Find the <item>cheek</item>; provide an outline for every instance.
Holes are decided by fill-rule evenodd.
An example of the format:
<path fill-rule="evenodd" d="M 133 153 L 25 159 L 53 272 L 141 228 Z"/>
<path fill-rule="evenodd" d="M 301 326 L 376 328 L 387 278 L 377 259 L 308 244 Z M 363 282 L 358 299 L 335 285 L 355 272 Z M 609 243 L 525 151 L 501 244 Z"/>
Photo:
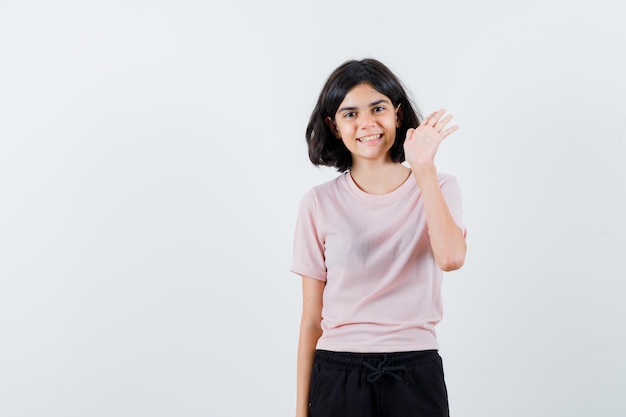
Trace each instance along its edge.
<path fill-rule="evenodd" d="M 350 123 L 339 123 L 336 125 L 336 129 L 337 133 L 341 136 L 342 135 L 349 134 L 354 130 Z"/>
<path fill-rule="evenodd" d="M 397 133 L 396 129 L 393 129 L 393 130 L 389 132 L 389 140 L 391 143 L 395 143 L 397 139 Z"/>

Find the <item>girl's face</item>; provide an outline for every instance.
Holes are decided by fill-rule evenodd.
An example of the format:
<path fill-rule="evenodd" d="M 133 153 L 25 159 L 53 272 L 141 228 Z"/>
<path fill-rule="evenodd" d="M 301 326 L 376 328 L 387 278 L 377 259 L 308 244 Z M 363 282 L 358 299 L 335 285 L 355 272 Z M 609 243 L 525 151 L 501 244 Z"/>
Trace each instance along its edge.
<path fill-rule="evenodd" d="M 349 91 L 340 105 L 335 115 L 334 121 L 328 117 L 327 122 L 337 138 L 341 139 L 352 155 L 353 163 L 359 160 L 381 160 L 386 162 L 391 160 L 389 152 L 395 141 L 396 128 L 400 127 L 400 122 L 398 113 L 399 107 L 395 108 L 389 98 L 376 90 L 370 84 L 359 84 Z"/>

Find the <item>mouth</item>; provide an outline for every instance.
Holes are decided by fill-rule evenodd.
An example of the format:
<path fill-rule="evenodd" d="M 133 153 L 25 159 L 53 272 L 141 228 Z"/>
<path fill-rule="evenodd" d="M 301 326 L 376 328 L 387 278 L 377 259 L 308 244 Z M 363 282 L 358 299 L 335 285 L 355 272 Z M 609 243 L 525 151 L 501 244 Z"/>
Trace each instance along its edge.
<path fill-rule="evenodd" d="M 357 138 L 357 141 L 364 143 L 371 142 L 380 139 L 382 136 L 382 134 L 374 134 L 376 135 L 372 135 L 361 137 L 362 138 Z"/>

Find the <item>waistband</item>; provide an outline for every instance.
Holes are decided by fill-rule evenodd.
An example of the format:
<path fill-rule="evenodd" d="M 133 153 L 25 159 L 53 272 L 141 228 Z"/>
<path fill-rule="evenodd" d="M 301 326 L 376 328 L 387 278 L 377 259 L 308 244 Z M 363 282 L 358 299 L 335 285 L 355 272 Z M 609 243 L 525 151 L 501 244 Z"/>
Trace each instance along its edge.
<path fill-rule="evenodd" d="M 424 364 L 431 362 L 440 358 L 439 354 L 437 350 L 432 350 L 386 353 L 361 353 L 337 352 L 322 350 L 316 350 L 315 355 L 315 363 L 323 368 L 328 369 L 353 372 L 366 373 L 370 382 L 374 382 L 384 374 L 395 374 L 400 371 L 405 371 L 409 368 L 417 367 Z"/>

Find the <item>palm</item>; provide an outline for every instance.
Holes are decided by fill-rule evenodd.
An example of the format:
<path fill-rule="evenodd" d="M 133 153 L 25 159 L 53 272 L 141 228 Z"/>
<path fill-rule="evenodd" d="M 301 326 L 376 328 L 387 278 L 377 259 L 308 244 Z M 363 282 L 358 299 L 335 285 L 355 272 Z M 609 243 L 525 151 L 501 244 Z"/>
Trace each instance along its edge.
<path fill-rule="evenodd" d="M 428 165 L 434 165 L 434 159 L 440 143 L 450 134 L 460 128 L 456 125 L 446 129 L 446 125 L 449 123 L 453 116 L 449 114 L 442 118 L 445 112 L 445 108 L 438 111 L 431 113 L 417 128 L 408 130 L 404 144 L 405 156 L 407 161 L 411 166 Z"/>

